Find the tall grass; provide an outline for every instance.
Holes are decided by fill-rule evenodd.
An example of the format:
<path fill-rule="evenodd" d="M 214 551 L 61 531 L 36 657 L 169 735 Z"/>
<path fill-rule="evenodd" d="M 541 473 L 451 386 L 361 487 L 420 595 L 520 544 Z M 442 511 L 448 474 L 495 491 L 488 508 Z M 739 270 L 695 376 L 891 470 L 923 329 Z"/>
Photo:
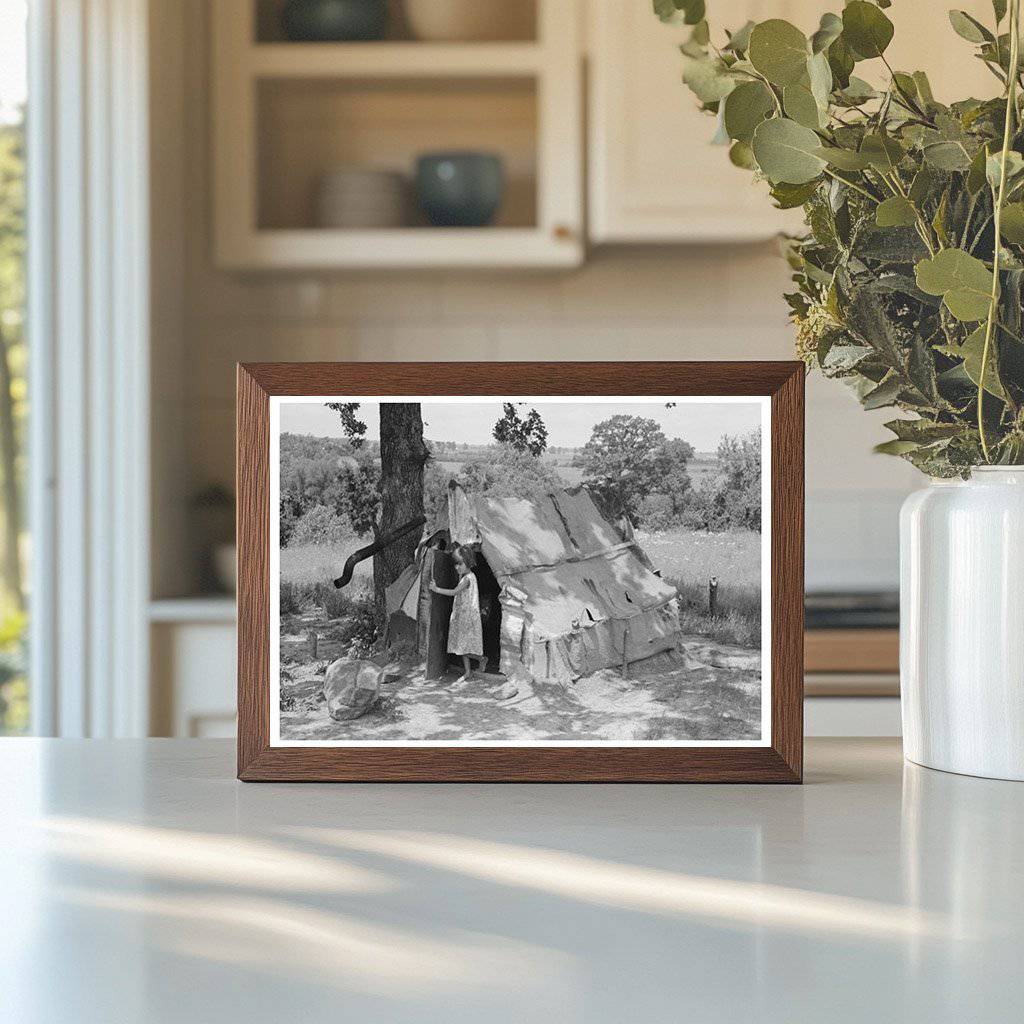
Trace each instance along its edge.
<path fill-rule="evenodd" d="M 681 632 L 708 637 L 718 642 L 747 647 L 759 647 L 761 635 L 761 601 L 760 584 L 719 584 L 716 603 L 716 613 L 713 617 L 710 612 L 708 583 L 666 577 L 666 581 L 676 588 L 679 600 Z"/>

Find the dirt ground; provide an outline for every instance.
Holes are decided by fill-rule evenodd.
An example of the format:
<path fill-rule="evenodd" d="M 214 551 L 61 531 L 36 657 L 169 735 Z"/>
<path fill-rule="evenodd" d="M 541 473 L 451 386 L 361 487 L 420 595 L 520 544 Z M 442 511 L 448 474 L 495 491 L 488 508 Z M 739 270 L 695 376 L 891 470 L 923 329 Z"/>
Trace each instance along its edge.
<path fill-rule="evenodd" d="M 363 717 L 349 722 L 334 722 L 327 713 L 321 690 L 327 661 L 286 665 L 282 671 L 280 733 L 283 740 L 379 741 L 384 740 L 484 740 L 514 742 L 537 740 L 681 740 L 690 739 L 751 740 L 760 738 L 760 651 L 718 644 L 699 637 L 683 637 L 677 668 L 624 679 L 617 670 L 604 670 L 569 684 L 537 682 L 522 684 L 514 697 L 502 699 L 503 678 L 481 675 L 461 689 L 453 689 L 455 670 L 442 680 L 425 681 L 422 671 L 413 671 L 382 687 L 381 696 Z"/>

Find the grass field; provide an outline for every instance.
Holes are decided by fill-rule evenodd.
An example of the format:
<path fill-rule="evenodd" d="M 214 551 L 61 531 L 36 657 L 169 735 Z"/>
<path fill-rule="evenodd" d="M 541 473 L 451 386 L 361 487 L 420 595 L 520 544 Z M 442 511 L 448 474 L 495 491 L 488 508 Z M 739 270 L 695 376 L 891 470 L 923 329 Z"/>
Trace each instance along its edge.
<path fill-rule="evenodd" d="M 637 532 L 638 541 L 664 578 L 676 586 L 680 599 L 681 631 L 747 647 L 760 646 L 761 616 L 761 534 L 747 531 L 716 533 L 678 529 L 661 533 Z M 718 580 L 716 616 L 712 617 L 709 611 L 709 581 L 713 576 Z"/>
<path fill-rule="evenodd" d="M 280 550 L 280 581 L 302 588 L 312 587 L 319 583 L 329 582 L 341 574 L 346 559 L 354 551 L 370 541 L 353 536 L 349 539 L 337 544 L 288 546 Z M 357 564 L 352 580 L 347 589 L 353 593 L 372 586 L 372 558 Z"/>

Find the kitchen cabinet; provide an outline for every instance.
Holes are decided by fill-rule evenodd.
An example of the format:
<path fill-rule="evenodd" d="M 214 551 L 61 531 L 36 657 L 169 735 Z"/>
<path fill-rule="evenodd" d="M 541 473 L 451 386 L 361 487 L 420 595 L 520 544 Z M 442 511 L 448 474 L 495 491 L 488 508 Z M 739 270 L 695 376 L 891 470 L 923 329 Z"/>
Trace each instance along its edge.
<path fill-rule="evenodd" d="M 783 214 L 771 207 L 765 183 L 754 183 L 750 173 L 730 164 L 725 147 L 709 145 L 716 129 L 715 120 L 701 111 L 682 81 L 678 45 L 688 37 L 689 27 L 660 23 L 648 3 L 617 0 L 591 0 L 588 21 L 588 126 L 589 224 L 591 240 L 597 243 L 632 242 L 722 242 L 764 239 L 800 224 L 799 210 Z M 711 16 L 733 28 L 751 20 L 783 17 L 802 25 L 817 25 L 819 4 L 781 0 L 744 0 L 711 8 Z"/>
<path fill-rule="evenodd" d="M 577 265 L 583 259 L 582 94 L 579 0 L 519 0 L 535 10 L 533 38 L 477 42 L 422 42 L 402 33 L 373 42 L 296 42 L 283 39 L 274 0 L 220 0 L 211 6 L 214 253 L 218 267 L 233 269 L 281 269 L 375 267 L 560 267 Z M 507 183 L 495 222 L 483 228 L 432 227 L 411 203 L 401 227 L 326 227 L 317 221 L 314 197 L 324 178 L 339 169 L 400 172 L 410 180 L 418 154 L 457 150 L 494 152 L 502 158 Z"/>
<path fill-rule="evenodd" d="M 751 174 L 730 164 L 725 148 L 709 145 L 716 128 L 714 119 L 699 111 L 692 95 L 682 83 L 678 45 L 688 37 L 689 27 L 661 24 L 645 0 L 590 0 L 588 11 L 588 206 L 590 239 L 596 243 L 662 242 L 697 243 L 759 240 L 802 227 L 801 211 L 778 211 L 769 203 L 766 184 L 753 182 Z M 971 45 L 954 35 L 944 8 L 904 1 L 885 11 L 897 27 L 889 58 L 894 67 L 927 70 L 938 100 L 992 96 L 999 85 L 973 56 Z M 773 17 L 788 19 L 808 34 L 816 28 L 822 11 L 843 7 L 806 0 L 738 0 L 734 3 L 709 5 L 714 32 Z M 993 19 L 989 0 L 972 0 L 960 6 L 988 24 Z M 859 75 L 872 80 L 887 73 L 877 61 L 857 66 Z"/>

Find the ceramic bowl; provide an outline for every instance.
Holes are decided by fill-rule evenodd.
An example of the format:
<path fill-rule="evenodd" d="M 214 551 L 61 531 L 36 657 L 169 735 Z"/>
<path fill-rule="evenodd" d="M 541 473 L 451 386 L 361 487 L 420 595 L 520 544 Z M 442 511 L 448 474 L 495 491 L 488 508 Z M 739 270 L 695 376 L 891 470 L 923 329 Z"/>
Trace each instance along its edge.
<path fill-rule="evenodd" d="M 521 40 L 534 38 L 535 5 L 529 0 L 404 0 L 404 9 L 409 26 L 416 38 L 428 41 L 478 41 Z"/>
<path fill-rule="evenodd" d="M 405 176 L 397 172 L 356 167 L 352 168 L 338 168 L 324 175 L 319 184 L 315 198 L 315 222 L 319 228 L 395 228 L 404 226 L 409 221 L 409 183 Z"/>
<path fill-rule="evenodd" d="M 289 40 L 306 42 L 361 41 L 382 39 L 387 26 L 387 0 L 288 0 L 282 9 L 281 20 L 284 36 Z"/>
<path fill-rule="evenodd" d="M 489 224 L 496 214 L 504 193 L 504 171 L 502 159 L 496 154 L 477 152 L 440 152 L 424 154 L 419 157 L 416 168 L 416 190 L 419 203 L 430 222 L 435 226 L 476 227 Z"/>

